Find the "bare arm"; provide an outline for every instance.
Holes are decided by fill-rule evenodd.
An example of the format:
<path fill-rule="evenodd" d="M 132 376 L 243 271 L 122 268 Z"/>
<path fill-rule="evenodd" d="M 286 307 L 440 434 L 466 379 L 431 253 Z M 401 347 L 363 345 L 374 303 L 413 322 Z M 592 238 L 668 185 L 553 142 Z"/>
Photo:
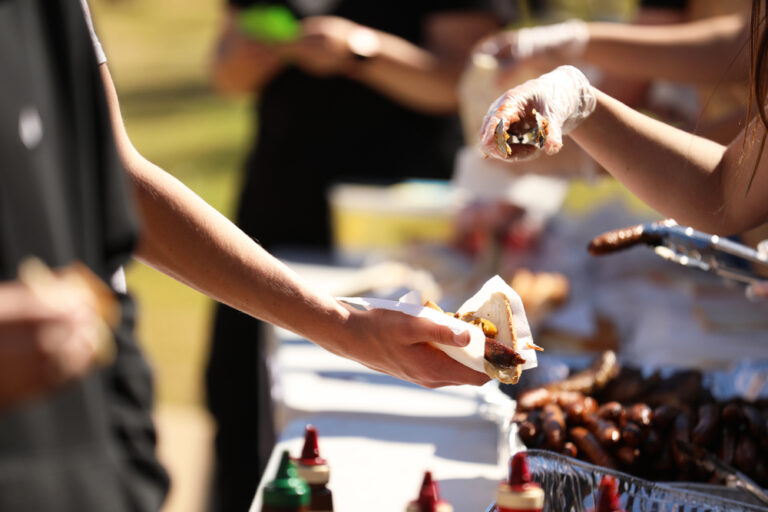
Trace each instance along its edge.
<path fill-rule="evenodd" d="M 445 13 L 431 16 L 426 22 L 427 47 L 421 48 L 395 36 L 379 32 L 383 48 L 378 56 L 353 69 L 351 76 L 399 102 L 416 110 L 441 113 L 456 111 L 458 103 L 456 89 L 460 75 L 473 46 L 483 37 L 498 29 L 498 24 L 490 15 L 482 13 Z"/>
<path fill-rule="evenodd" d="M 727 15 L 694 22 L 657 26 L 632 25 L 611 23 L 589 23 L 589 41 L 582 57 L 584 61 L 597 66 L 604 71 L 622 76 L 645 79 L 656 78 L 692 83 L 717 83 L 723 80 L 742 81 L 748 79 L 749 53 L 746 43 L 748 39 L 748 25 L 742 15 Z"/>
<path fill-rule="evenodd" d="M 389 311 L 363 312 L 346 307 L 329 296 L 317 293 L 293 272 L 271 256 L 233 224 L 172 176 L 143 158 L 133 147 L 125 132 L 113 83 L 106 65 L 101 65 L 101 71 L 107 93 L 118 150 L 136 191 L 139 209 L 144 221 L 144 229 L 137 256 L 148 264 L 215 299 L 253 316 L 289 329 L 315 342 L 332 352 L 360 362 L 374 369 L 429 387 L 461 383 L 481 384 L 488 378 L 460 364 L 423 342 L 433 340 L 441 343 L 464 345 L 470 340 L 467 332 L 455 336 L 450 330 L 428 321 Z"/>
<path fill-rule="evenodd" d="M 761 123 L 755 121 L 726 147 L 703 138 L 698 137 L 642 115 L 599 91 L 595 91 L 597 105 L 594 113 L 569 135 L 606 169 L 643 200 L 663 214 L 675 218 L 679 223 L 692 225 L 706 231 L 723 234 L 737 233 L 765 222 L 768 217 L 768 202 L 765 192 L 768 188 L 768 156 L 765 151 L 755 173 L 754 181 L 746 191 L 760 151 L 759 142 L 764 133 Z M 750 143 L 754 131 L 756 135 L 754 148 Z"/>
<path fill-rule="evenodd" d="M 214 82 L 219 90 L 226 92 L 247 92 L 260 89 L 288 62 L 318 76 L 343 75 L 359 81 L 404 105 L 417 110 L 441 113 L 455 111 L 457 104 L 455 89 L 464 62 L 476 41 L 498 28 L 498 23 L 489 14 L 477 12 L 435 14 L 426 21 L 425 31 L 427 40 L 424 49 L 396 36 L 368 28 L 342 18 L 330 16 L 311 17 L 303 20 L 303 34 L 297 41 L 268 46 L 257 42 L 239 33 L 233 21 L 237 11 L 231 11 L 223 29 L 213 70 Z M 363 31 L 374 47 L 373 56 L 363 63 L 355 59 L 351 43 Z"/>

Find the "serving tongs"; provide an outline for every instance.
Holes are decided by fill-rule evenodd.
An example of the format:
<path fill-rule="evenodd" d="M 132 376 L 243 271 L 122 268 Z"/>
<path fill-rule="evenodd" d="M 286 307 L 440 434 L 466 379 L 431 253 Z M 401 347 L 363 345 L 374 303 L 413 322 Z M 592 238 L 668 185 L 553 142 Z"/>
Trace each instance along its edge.
<path fill-rule="evenodd" d="M 751 284 L 767 279 L 755 272 L 755 268 L 762 268 L 768 271 L 768 257 L 745 245 L 714 235 L 695 230 L 693 228 L 679 225 L 673 220 L 668 219 L 660 222 L 638 225 L 614 230 L 595 237 L 588 245 L 589 252 L 594 255 L 604 255 L 642 244 L 652 247 L 655 253 L 666 260 L 688 267 L 697 268 L 704 271 L 716 274 L 724 278 L 747 284 Z"/>
<path fill-rule="evenodd" d="M 675 439 L 677 449 L 691 459 L 695 464 L 712 473 L 725 481 L 727 487 L 733 487 L 740 488 L 747 492 L 762 503 L 768 506 L 768 494 L 757 484 L 743 473 L 722 461 L 712 453 L 700 447 L 681 439 Z"/>

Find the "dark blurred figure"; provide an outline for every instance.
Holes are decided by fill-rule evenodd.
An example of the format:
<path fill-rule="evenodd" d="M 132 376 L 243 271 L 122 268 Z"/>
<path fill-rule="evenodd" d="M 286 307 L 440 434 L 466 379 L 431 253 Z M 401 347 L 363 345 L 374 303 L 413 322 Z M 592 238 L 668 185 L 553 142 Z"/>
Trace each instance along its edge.
<path fill-rule="evenodd" d="M 255 118 L 258 122 L 257 136 L 246 164 L 246 175 L 237 213 L 237 224 L 270 251 L 286 246 L 330 249 L 331 237 L 326 189 L 336 181 L 391 183 L 410 177 L 449 179 L 455 151 L 461 142 L 457 118 L 456 83 L 472 46 L 481 38 L 499 29 L 506 14 L 494 9 L 490 0 L 405 1 L 372 2 L 361 0 L 262 2 L 250 0 L 230 0 L 212 75 L 219 92 L 256 94 Z M 270 388 L 261 323 L 226 306 L 217 306 L 207 377 L 207 403 L 217 422 L 216 457 L 213 509 L 219 511 L 247 510 L 275 440 Z M 300 22 L 299 33 L 286 41 L 268 41 L 241 28 L 244 11 L 266 5 L 285 5 Z"/>
<path fill-rule="evenodd" d="M 45 293 L 28 288 L 19 281 L 19 265 L 32 254 L 50 267 L 60 268 L 77 261 L 106 282 L 130 256 L 139 235 L 128 182 L 118 156 L 99 66 L 105 59 L 102 53 L 97 60 L 80 0 L 9 0 L 0 2 L 0 152 L 4 160 L 0 168 L 0 511 L 82 511 L 148 512 L 160 509 L 168 488 L 168 477 L 155 456 L 155 432 L 151 417 L 153 395 L 151 373 L 134 338 L 135 305 L 127 294 L 114 292 L 122 313 L 120 324 L 115 331 L 116 353 L 113 363 L 97 369 L 91 343 L 94 312 L 66 285 L 53 286 L 45 279 Z"/>

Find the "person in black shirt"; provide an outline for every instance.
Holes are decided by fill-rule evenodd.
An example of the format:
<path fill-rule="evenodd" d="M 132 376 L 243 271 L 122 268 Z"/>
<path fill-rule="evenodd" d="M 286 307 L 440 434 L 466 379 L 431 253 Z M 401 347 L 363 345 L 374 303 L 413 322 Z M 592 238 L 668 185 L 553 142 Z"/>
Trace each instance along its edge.
<path fill-rule="evenodd" d="M 28 378 L 20 386 L 0 377 L 0 511 L 157 511 L 168 490 L 168 478 L 155 457 L 155 434 L 150 415 L 152 395 L 151 373 L 133 338 L 134 305 L 126 294 L 114 292 L 122 310 L 122 322 L 113 334 L 118 349 L 113 364 L 95 369 L 89 349 L 93 315 L 77 297 L 65 291 L 56 297 L 76 300 L 72 307 L 51 310 L 17 279 L 20 262 L 32 255 L 54 269 L 81 261 L 104 282 L 109 280 L 132 253 L 149 264 L 211 296 L 245 312 L 290 329 L 336 353 L 425 386 L 485 382 L 488 378 L 463 366 L 423 343 L 428 340 L 461 345 L 469 341 L 466 332 L 455 336 L 449 329 L 395 312 L 355 310 L 316 292 L 168 173 L 147 162 L 132 146 L 123 127 L 116 95 L 106 64 L 97 61 L 79 0 L 0 0 L 0 155 L 0 340 L 0 375 L 20 374 Z"/>

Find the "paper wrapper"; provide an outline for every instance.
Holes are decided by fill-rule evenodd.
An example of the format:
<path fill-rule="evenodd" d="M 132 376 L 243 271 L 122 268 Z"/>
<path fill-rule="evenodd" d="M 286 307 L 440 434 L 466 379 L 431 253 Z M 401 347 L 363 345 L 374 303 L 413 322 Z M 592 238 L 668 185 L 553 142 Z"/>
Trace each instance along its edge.
<path fill-rule="evenodd" d="M 481 373 L 485 373 L 484 359 L 485 345 L 485 336 L 480 328 L 431 308 L 423 307 L 419 292 L 410 292 L 396 301 L 375 298 L 341 297 L 341 301 L 368 309 L 385 309 L 397 311 L 413 316 L 423 317 L 442 325 L 448 326 L 456 334 L 469 330 L 471 336 L 470 343 L 464 347 L 449 346 L 436 343 L 432 344 L 455 360 Z M 514 320 L 514 331 L 518 344 L 518 353 L 526 360 L 521 369 L 526 370 L 537 366 L 536 351 L 529 346 L 533 343 L 530 329 L 520 297 L 501 277 L 495 276 L 487 281 L 476 294 L 471 297 L 458 309 L 458 313 L 477 311 L 494 293 L 501 292 L 507 296 L 510 302 Z"/>

